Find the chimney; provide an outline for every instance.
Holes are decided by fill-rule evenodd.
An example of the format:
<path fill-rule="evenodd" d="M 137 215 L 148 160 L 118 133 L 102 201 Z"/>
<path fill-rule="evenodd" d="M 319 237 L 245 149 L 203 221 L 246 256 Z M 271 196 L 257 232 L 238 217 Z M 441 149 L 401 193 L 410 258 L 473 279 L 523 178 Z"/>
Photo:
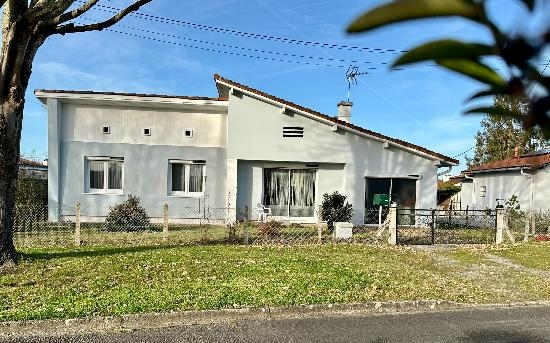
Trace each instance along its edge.
<path fill-rule="evenodd" d="M 517 158 L 519 157 L 519 147 L 516 146 L 514 149 L 514 158 L 518 159 Z"/>
<path fill-rule="evenodd" d="M 342 101 L 338 103 L 338 120 L 343 121 L 350 124 L 351 110 L 353 103 L 348 101 Z"/>

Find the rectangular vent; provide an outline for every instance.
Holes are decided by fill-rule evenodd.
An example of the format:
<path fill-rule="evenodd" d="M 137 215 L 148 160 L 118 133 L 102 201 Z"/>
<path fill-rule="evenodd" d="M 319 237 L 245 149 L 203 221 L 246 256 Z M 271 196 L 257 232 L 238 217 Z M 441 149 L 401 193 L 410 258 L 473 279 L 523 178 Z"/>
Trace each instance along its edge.
<path fill-rule="evenodd" d="M 283 127 L 283 137 L 303 137 L 304 133 L 304 128 L 302 127 Z"/>

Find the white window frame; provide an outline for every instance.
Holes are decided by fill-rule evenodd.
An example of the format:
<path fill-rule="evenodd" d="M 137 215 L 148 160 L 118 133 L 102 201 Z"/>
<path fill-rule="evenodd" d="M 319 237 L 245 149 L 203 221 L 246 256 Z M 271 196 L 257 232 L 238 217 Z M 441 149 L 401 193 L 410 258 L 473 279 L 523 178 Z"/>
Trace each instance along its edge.
<path fill-rule="evenodd" d="M 186 160 L 176 160 L 172 159 L 168 161 L 168 196 L 181 197 L 197 197 L 204 196 L 205 192 L 206 182 L 206 163 L 196 163 L 192 161 Z M 184 164 L 185 180 L 185 191 L 172 191 L 172 164 Z M 190 165 L 199 165 L 203 167 L 202 174 L 202 192 L 189 192 L 190 172 Z"/>
<path fill-rule="evenodd" d="M 122 157 L 91 156 L 85 158 L 85 193 L 92 194 L 116 194 L 118 195 L 123 194 L 124 186 L 124 177 L 125 173 L 124 162 L 124 158 Z M 90 161 L 104 161 L 104 186 L 102 189 L 90 188 Z M 108 174 L 108 163 L 112 161 L 118 161 L 122 162 L 122 174 L 121 178 L 122 188 L 120 189 L 109 189 L 108 186 L 109 177 Z"/>

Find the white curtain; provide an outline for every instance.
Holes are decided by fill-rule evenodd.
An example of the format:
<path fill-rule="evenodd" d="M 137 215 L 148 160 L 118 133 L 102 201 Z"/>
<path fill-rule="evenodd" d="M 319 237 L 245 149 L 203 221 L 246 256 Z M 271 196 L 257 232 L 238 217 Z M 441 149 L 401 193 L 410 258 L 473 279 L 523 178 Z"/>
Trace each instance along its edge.
<path fill-rule="evenodd" d="M 291 170 L 291 176 L 290 181 L 291 185 L 290 189 L 291 191 L 290 212 L 291 216 L 302 217 L 309 217 L 313 216 L 315 199 L 315 170 Z"/>
<path fill-rule="evenodd" d="M 203 172 L 204 166 L 202 165 L 198 165 L 192 164 L 190 165 L 189 188 L 189 192 L 202 192 L 203 190 Z"/>
<path fill-rule="evenodd" d="M 104 161 L 88 160 L 89 168 L 89 189 L 104 189 Z"/>
<path fill-rule="evenodd" d="M 264 204 L 271 209 L 273 215 L 278 216 L 284 216 L 309 217 L 313 216 L 313 212 L 315 200 L 315 171 L 306 169 L 302 170 L 264 169 Z"/>
<path fill-rule="evenodd" d="M 121 161 L 109 161 L 108 164 L 108 189 L 122 189 L 122 176 L 123 162 Z"/>

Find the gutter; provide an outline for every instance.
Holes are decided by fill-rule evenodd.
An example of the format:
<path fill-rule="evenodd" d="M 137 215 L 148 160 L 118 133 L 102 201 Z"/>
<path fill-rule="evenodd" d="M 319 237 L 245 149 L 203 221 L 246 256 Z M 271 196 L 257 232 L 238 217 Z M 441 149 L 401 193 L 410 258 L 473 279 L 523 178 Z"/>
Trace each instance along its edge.
<path fill-rule="evenodd" d="M 472 207 L 475 208 L 475 194 L 476 194 L 475 190 L 475 186 L 476 184 L 474 178 L 471 176 L 467 176 L 469 175 L 464 174 L 464 177 L 467 179 L 471 179 L 472 181 L 472 192 L 471 199 Z"/>
<path fill-rule="evenodd" d="M 529 208 L 530 212 L 533 208 L 534 198 L 534 175 L 524 172 L 524 168 L 521 168 L 520 170 L 520 174 L 525 176 L 529 179 L 531 180 L 530 185 L 530 191 Z"/>

